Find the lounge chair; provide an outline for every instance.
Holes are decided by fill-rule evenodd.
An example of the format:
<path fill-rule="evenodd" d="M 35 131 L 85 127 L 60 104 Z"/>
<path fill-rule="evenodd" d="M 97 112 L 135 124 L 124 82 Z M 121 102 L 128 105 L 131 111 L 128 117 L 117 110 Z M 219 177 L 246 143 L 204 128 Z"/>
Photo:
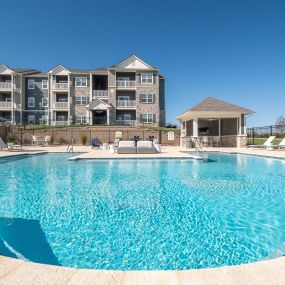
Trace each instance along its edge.
<path fill-rule="evenodd" d="M 246 147 L 253 148 L 268 148 L 272 147 L 272 142 L 275 138 L 275 136 L 271 136 L 263 143 L 265 144 L 259 145 L 249 145 Z"/>
<path fill-rule="evenodd" d="M 117 151 L 118 154 L 135 154 L 137 151 L 136 144 L 135 146 L 135 141 L 120 141 L 119 144 Z"/>
<path fill-rule="evenodd" d="M 100 142 L 97 138 L 93 138 L 91 143 L 92 149 L 95 148 L 100 148 Z"/>
<path fill-rule="evenodd" d="M 157 151 L 152 141 L 138 141 L 137 144 L 137 153 L 140 154 L 152 154 L 157 152 Z"/>
<path fill-rule="evenodd" d="M 8 149 L 7 143 L 6 145 L 1 137 L 0 138 L 0 148 L 3 152 L 4 149 Z"/>
<path fill-rule="evenodd" d="M 285 148 L 285 139 L 284 137 L 278 145 L 272 145 L 272 148 L 275 149 L 281 149 Z"/>
<path fill-rule="evenodd" d="M 45 146 L 48 146 L 50 144 L 51 140 L 51 136 L 47 136 L 49 135 L 45 136 L 44 140 L 45 142 Z"/>

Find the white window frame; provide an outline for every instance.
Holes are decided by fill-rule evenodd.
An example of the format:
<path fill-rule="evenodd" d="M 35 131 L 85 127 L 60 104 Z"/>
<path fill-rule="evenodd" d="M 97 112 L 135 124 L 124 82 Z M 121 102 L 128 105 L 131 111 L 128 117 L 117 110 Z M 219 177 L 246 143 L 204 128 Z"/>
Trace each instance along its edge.
<path fill-rule="evenodd" d="M 48 89 L 48 79 L 43 79 L 42 82 L 42 89 Z"/>
<path fill-rule="evenodd" d="M 141 116 L 142 120 L 141 118 L 142 123 L 154 123 L 154 115 L 156 114 L 152 113 L 143 113 L 145 114 L 141 114 Z M 143 121 L 143 116 L 146 116 L 146 120 L 144 120 Z"/>
<path fill-rule="evenodd" d="M 28 97 L 28 107 L 31 108 L 35 107 L 35 98 L 33 97 Z"/>
<path fill-rule="evenodd" d="M 76 116 L 76 124 L 87 124 L 87 116 L 83 114 L 84 115 L 80 115 Z"/>
<path fill-rule="evenodd" d="M 29 114 L 28 117 L 28 123 L 33 122 L 35 122 L 35 115 L 33 114 Z M 34 119 L 31 119 L 32 118 Z"/>
<path fill-rule="evenodd" d="M 154 102 L 154 94 L 150 93 L 145 93 L 140 95 L 141 97 L 141 103 L 144 104 L 153 104 Z"/>
<path fill-rule="evenodd" d="M 141 84 L 153 84 L 153 73 L 141 73 Z M 149 75 L 150 77 L 151 75 L 151 81 L 150 79 Z"/>
<path fill-rule="evenodd" d="M 42 98 L 42 107 L 48 107 L 48 98 Z M 46 104 L 44 104 L 45 101 Z"/>
<path fill-rule="evenodd" d="M 82 105 L 84 106 L 88 104 L 88 97 L 86 96 L 76 96 L 76 100 L 74 101 L 76 101 L 76 105 Z M 84 98 L 86 99 L 83 99 Z"/>
<path fill-rule="evenodd" d="M 31 90 L 35 89 L 35 80 L 33 79 L 28 79 L 28 89 Z"/>
<path fill-rule="evenodd" d="M 79 76 L 77 77 L 75 77 L 75 87 L 87 87 L 87 77 Z"/>

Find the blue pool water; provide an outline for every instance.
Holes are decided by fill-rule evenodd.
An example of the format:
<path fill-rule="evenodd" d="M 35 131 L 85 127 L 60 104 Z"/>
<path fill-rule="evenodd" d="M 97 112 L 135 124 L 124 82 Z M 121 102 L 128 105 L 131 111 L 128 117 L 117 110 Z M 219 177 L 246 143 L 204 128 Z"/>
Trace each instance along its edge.
<path fill-rule="evenodd" d="M 241 264 L 278 256 L 285 254 L 285 160 L 272 159 L 253 156 L 211 153 L 209 162 L 186 160 L 102 160 L 67 161 L 71 155 L 59 154 L 38 155 L 11 159 L 0 159 L 0 254 L 37 262 L 84 268 L 133 270 L 154 269 L 189 269 Z"/>

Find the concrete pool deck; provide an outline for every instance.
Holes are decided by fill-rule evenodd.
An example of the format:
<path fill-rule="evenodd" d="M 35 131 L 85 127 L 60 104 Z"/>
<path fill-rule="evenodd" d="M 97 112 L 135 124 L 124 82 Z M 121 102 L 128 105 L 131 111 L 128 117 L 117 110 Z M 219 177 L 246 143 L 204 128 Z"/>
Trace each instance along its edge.
<path fill-rule="evenodd" d="M 6 257 L 0 255 L 0 284 L 42 285 L 43 284 L 61 285 L 66 284 L 120 284 L 124 285 L 133 284 L 145 284 L 150 285 L 154 284 L 193 285 L 235 284 L 239 285 L 264 284 L 285 284 L 285 256 L 279 258 L 236 266 L 228 266 L 216 268 L 193 270 L 159 271 L 119 271 L 97 270 L 79 269 L 33 263 Z M 190 154 L 185 153 L 186 149 L 178 147 L 163 147 L 161 154 L 143 155 L 136 155 L 111 154 L 104 150 L 91 150 L 90 147 L 78 146 L 74 146 L 74 157 L 78 156 L 85 159 L 94 158 L 185 158 L 191 158 Z M 8 157 L 12 155 L 51 153 L 61 153 L 66 151 L 67 146 L 41 147 L 36 147 L 26 146 L 21 150 L 11 152 L 5 151 L 0 151 L 0 157 Z M 281 158 L 285 158 L 285 150 L 276 150 L 272 151 L 251 149 L 221 148 L 208 148 L 209 151 L 220 151 L 230 153 L 242 153 L 247 154 Z"/>

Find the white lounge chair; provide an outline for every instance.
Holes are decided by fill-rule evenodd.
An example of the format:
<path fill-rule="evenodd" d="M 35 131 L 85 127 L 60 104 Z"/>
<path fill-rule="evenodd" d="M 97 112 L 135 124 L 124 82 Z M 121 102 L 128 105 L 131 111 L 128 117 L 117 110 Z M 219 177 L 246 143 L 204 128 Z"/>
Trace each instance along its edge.
<path fill-rule="evenodd" d="M 7 143 L 6 145 L 1 137 L 0 138 L 0 148 L 3 152 L 4 149 L 8 149 Z"/>
<path fill-rule="evenodd" d="M 137 144 L 137 153 L 140 154 L 152 154 L 157 152 L 155 146 L 154 146 L 152 141 L 138 141 Z"/>
<path fill-rule="evenodd" d="M 118 154 L 135 154 L 137 150 L 136 146 L 134 141 L 120 141 L 119 144 L 117 151 Z"/>
<path fill-rule="evenodd" d="M 272 148 L 275 149 L 280 149 L 285 148 L 285 139 L 284 137 L 278 145 L 272 145 Z"/>
<path fill-rule="evenodd" d="M 255 148 L 268 148 L 272 147 L 272 142 L 275 138 L 277 136 L 271 136 L 263 143 L 265 144 L 259 145 L 249 145 L 246 147 Z"/>
<path fill-rule="evenodd" d="M 44 141 L 45 141 L 45 145 L 48 146 L 50 144 L 51 140 L 51 136 L 47 136 L 49 135 L 45 136 Z"/>

